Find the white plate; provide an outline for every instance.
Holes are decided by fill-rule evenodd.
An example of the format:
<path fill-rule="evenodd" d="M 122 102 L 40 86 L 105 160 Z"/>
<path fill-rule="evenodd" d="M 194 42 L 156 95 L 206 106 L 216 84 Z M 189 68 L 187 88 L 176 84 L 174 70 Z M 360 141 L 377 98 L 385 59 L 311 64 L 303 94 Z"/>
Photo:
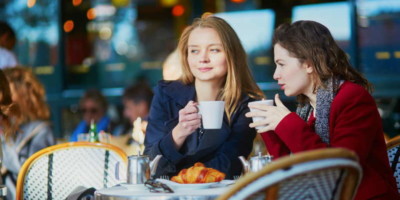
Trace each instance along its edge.
<path fill-rule="evenodd" d="M 124 187 L 130 190 L 138 191 L 142 191 L 146 189 L 146 186 L 143 184 L 133 184 L 121 183 L 120 186 Z"/>
<path fill-rule="evenodd" d="M 166 184 L 172 188 L 172 189 L 177 190 L 186 190 L 197 189 L 201 189 L 208 188 L 219 183 L 219 182 L 208 183 L 190 184 L 182 184 L 174 182 L 169 180 L 162 179 L 158 179 L 156 180 L 162 183 Z"/>

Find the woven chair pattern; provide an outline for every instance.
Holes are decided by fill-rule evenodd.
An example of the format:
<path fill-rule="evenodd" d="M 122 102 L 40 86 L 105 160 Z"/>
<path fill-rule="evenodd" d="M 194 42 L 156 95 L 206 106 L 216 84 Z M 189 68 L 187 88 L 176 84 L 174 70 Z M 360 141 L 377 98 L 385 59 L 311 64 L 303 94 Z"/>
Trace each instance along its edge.
<path fill-rule="evenodd" d="M 24 195 L 25 193 L 24 199 L 46 199 L 47 195 L 46 190 L 42 189 L 47 187 L 47 182 L 42 179 L 41 177 L 48 177 L 48 157 L 46 156 L 41 159 L 36 161 L 34 165 L 29 171 L 28 175 L 27 175 L 25 180 L 24 183 L 26 187 L 24 187 Z"/>
<path fill-rule="evenodd" d="M 351 166 L 356 168 L 360 166 L 351 161 L 340 159 L 329 159 L 321 161 L 316 161 L 295 165 L 288 169 L 283 169 L 272 173 L 261 178 L 248 188 L 252 187 L 261 189 L 267 187 L 271 187 L 275 185 L 278 187 L 278 194 L 276 199 L 283 200 L 297 200 L 301 199 L 314 200 L 339 199 L 341 194 L 339 190 L 344 183 L 345 179 L 344 179 L 346 171 L 342 166 Z M 251 195 L 250 199 L 265 199 L 267 194 L 263 191 L 257 192 Z M 244 196 L 240 196 L 239 198 L 232 198 L 235 199 L 240 199 Z M 260 187 L 261 185 L 265 186 Z M 247 191 L 253 190 L 251 189 Z"/>
<path fill-rule="evenodd" d="M 342 170 L 338 169 L 331 169 L 323 171 L 316 171 L 311 174 L 304 174 L 293 177 L 283 181 L 278 185 L 279 189 L 278 195 L 279 199 L 286 200 L 313 200 L 334 199 L 334 194 L 340 194 L 340 191 L 334 191 L 338 188 L 337 185 L 343 184 L 343 179 L 341 179 Z M 264 191 L 251 195 L 251 199 L 254 200 L 262 199 L 262 200 L 266 199 L 266 195 Z"/>
<path fill-rule="evenodd" d="M 394 147 L 390 148 L 387 150 L 389 161 L 390 164 L 392 169 L 396 169 L 394 171 L 394 176 L 396 180 L 397 186 L 399 192 L 400 194 L 400 167 L 399 160 L 400 162 L 400 157 L 397 157 L 397 161 L 395 161 L 396 157 L 396 153 L 397 155 L 400 150 L 400 144 L 396 145 L 398 146 L 392 146 Z M 394 165 L 396 166 L 393 166 Z"/>
<path fill-rule="evenodd" d="M 101 148 L 82 147 L 78 148 L 71 148 L 54 151 L 39 158 L 31 165 L 24 181 L 24 199 L 65 199 L 77 186 L 93 187 L 97 189 L 101 188 L 110 187 L 122 182 L 123 181 L 115 179 L 115 168 L 116 162 L 123 162 L 120 156 L 114 152 Z M 120 170 L 120 177 L 126 177 L 126 170 Z M 43 180 L 45 176 L 47 180 Z M 47 187 L 47 190 L 42 189 Z"/>
<path fill-rule="evenodd" d="M 311 200 L 320 199 L 333 199 L 335 194 L 340 194 L 336 191 L 337 187 L 337 184 L 342 184 L 343 180 L 344 179 L 340 180 L 342 170 L 337 168 L 333 168 L 328 170 L 322 171 L 318 171 L 308 174 L 303 174 L 286 180 L 281 183 L 281 187 L 279 191 L 279 199 L 295 200 L 302 199 L 307 199 Z"/>
<path fill-rule="evenodd" d="M 349 200 L 353 198 L 362 177 L 362 170 L 360 165 L 357 161 L 357 157 L 354 152 L 340 148 L 327 148 L 302 152 L 289 156 L 278 159 L 256 172 L 249 173 L 241 178 L 227 191 L 217 198 L 220 200 L 266 199 L 273 200 L 327 200 L 325 199 L 338 200 L 340 199 Z"/>

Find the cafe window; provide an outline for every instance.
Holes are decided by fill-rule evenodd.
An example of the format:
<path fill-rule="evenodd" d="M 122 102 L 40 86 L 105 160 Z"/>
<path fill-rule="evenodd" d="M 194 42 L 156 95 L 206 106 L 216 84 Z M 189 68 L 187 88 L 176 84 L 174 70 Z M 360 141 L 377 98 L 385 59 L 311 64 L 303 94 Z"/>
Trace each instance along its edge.
<path fill-rule="evenodd" d="M 9 1 L 0 8 L 0 18 L 8 22 L 15 32 L 16 33 L 17 41 L 14 51 L 19 63 L 24 66 L 28 66 L 33 68 L 35 74 L 39 76 L 44 84 L 48 92 L 54 92 L 59 90 L 62 86 L 60 79 L 57 75 L 59 68 L 59 44 L 60 40 L 59 33 L 59 20 L 58 16 L 59 10 L 59 5 L 58 1 L 48 0 L 34 1 L 16 0 L 14 1 Z"/>
<path fill-rule="evenodd" d="M 361 61 L 360 64 L 362 70 L 369 80 L 374 83 L 375 89 L 374 95 L 383 97 L 400 96 L 400 41 L 400 1 L 396 0 L 357 0 L 358 26 Z"/>
<path fill-rule="evenodd" d="M 65 58 L 66 71 L 65 76 L 67 89 L 72 89 L 86 87 L 111 88 L 122 88 L 130 84 L 140 77 L 149 79 L 152 84 L 161 78 L 161 66 L 162 62 L 175 47 L 175 35 L 173 27 L 172 18 L 162 16 L 170 16 L 169 12 L 159 6 L 154 2 L 119 0 L 93 0 L 91 1 L 83 1 L 78 5 L 73 4 L 74 1 L 64 1 L 62 18 L 63 24 L 63 32 L 65 40 Z"/>
<path fill-rule="evenodd" d="M 252 73 L 259 86 L 264 90 L 276 89 L 277 88 L 272 77 L 275 69 L 272 54 L 272 39 L 275 23 L 275 12 L 271 9 L 261 9 L 259 10 L 255 10 L 241 11 L 218 13 L 216 15 L 226 20 L 232 27 L 238 35 L 247 54 Z"/>
<path fill-rule="evenodd" d="M 351 29 L 350 10 L 350 6 L 348 2 L 336 2 L 334 3 L 327 3 L 304 5 L 294 6 L 292 13 L 292 21 L 307 20 L 311 20 L 316 21 L 322 24 L 327 27 L 330 31 L 335 40 L 342 49 L 352 58 L 351 51 L 351 46 L 349 42 L 351 37 Z"/>

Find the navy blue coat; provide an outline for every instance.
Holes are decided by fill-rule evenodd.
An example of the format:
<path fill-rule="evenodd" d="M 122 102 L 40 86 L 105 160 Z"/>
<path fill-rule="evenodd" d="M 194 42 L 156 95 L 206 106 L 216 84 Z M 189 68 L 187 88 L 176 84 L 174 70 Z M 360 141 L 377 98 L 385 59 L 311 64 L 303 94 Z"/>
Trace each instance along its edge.
<path fill-rule="evenodd" d="M 160 81 L 154 90 L 154 96 L 150 110 L 149 118 L 145 140 L 145 153 L 152 159 L 159 154 L 163 156 L 158 165 L 156 176 L 165 175 L 172 176 L 178 174 L 181 169 L 192 167 L 197 162 L 202 162 L 208 167 L 216 169 L 225 173 L 228 179 L 234 176 L 242 174 L 242 166 L 237 156 L 242 156 L 247 157 L 251 152 L 256 132 L 254 128 L 249 128 L 250 118 L 245 118 L 245 113 L 249 111 L 247 103 L 254 100 L 246 95 L 243 96 L 236 110 L 231 117 L 231 124 L 229 124 L 225 114 L 221 130 L 204 130 L 203 134 L 199 133 L 199 129 L 186 138 L 185 142 L 179 150 L 176 149 L 172 138 L 172 131 L 179 121 L 179 110 L 185 107 L 190 100 L 195 100 L 196 94 L 194 85 L 185 85 L 178 81 Z"/>

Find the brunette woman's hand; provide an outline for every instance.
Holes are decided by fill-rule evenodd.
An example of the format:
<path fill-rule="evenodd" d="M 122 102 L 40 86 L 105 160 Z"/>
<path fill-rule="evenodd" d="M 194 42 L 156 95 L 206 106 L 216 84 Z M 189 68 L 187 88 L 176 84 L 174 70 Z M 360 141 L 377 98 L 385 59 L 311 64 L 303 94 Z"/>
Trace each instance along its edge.
<path fill-rule="evenodd" d="M 189 101 L 189 102 L 184 108 L 179 111 L 179 121 L 175 128 L 174 128 L 172 132 L 173 138 L 177 148 L 179 149 L 185 140 L 187 136 L 188 136 L 194 132 L 195 130 L 201 126 L 201 116 L 198 112 L 198 103 L 191 101 Z"/>
<path fill-rule="evenodd" d="M 259 121 L 251 123 L 248 125 L 252 128 L 260 126 L 266 126 L 256 131 L 259 133 L 267 132 L 268 131 L 275 130 L 276 127 L 284 117 L 290 113 L 290 112 L 287 108 L 282 102 L 279 97 L 279 94 L 275 94 L 275 102 L 276 106 L 270 106 L 263 104 L 250 104 L 249 107 L 252 108 L 260 110 L 246 113 L 246 117 L 263 117 L 263 119 Z"/>

